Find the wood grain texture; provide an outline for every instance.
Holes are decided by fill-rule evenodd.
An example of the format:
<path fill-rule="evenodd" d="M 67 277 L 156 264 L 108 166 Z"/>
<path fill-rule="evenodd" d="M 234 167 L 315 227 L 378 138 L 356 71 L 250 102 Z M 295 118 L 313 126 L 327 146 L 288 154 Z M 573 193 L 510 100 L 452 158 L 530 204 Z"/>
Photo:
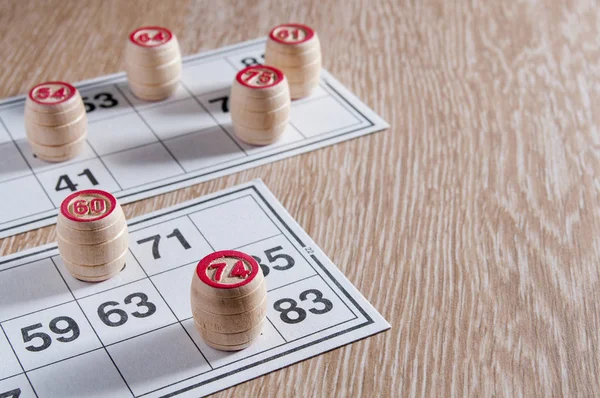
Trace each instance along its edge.
<path fill-rule="evenodd" d="M 133 217 L 260 177 L 313 238 L 392 325 L 391 330 L 218 393 L 219 397 L 260 396 L 597 396 L 600 385 L 600 200 L 600 12 L 595 1 L 442 1 L 377 1 L 238 2 L 232 1 L 124 2 L 3 0 L 0 4 L 0 97 L 24 93 L 35 83 L 50 79 L 76 81 L 124 70 L 123 48 L 127 32 L 145 23 L 169 26 L 177 33 L 184 55 L 266 35 L 270 27 L 285 21 L 306 22 L 316 29 L 321 40 L 324 66 L 391 124 L 390 130 L 124 206 L 127 217 Z M 56 240 L 54 226 L 2 240 L 0 250 L 3 255 Z"/>

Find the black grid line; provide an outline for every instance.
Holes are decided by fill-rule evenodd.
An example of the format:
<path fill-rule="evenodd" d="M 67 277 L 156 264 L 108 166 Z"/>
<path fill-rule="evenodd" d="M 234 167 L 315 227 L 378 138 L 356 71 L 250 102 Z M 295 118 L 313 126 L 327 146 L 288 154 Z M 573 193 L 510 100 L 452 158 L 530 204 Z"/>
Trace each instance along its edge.
<path fill-rule="evenodd" d="M 37 398 L 39 396 L 38 395 L 30 379 L 22 364 L 20 359 L 18 357 L 15 350 L 4 329 L 0 323 L 0 330 L 2 330 L 3 334 L 9 345 L 13 353 L 15 358 L 17 359 L 18 363 L 22 370 L 22 374 L 24 374 L 32 389 Z M 20 374 L 18 374 L 15 375 L 9 377 L 13 377 L 19 375 Z"/>
<path fill-rule="evenodd" d="M 129 386 L 121 371 L 116 364 L 114 360 L 108 351 L 103 341 L 101 340 L 99 335 L 92 324 L 87 315 L 76 298 L 68 284 L 60 272 L 54 260 L 51 257 L 51 260 L 54 266 L 56 271 L 60 276 L 63 282 L 68 289 L 79 309 L 85 318 L 88 324 L 93 331 L 98 341 L 102 346 L 112 363 L 115 368 L 126 385 L 133 397 L 134 396 L 133 392 Z"/>
<path fill-rule="evenodd" d="M 214 164 L 187 172 L 181 165 L 179 161 L 169 150 L 161 139 L 159 140 L 168 152 L 184 171 L 178 175 L 164 178 L 134 187 L 128 187 L 125 191 L 136 190 L 116 196 L 120 199 L 125 199 L 148 194 L 150 192 L 191 182 L 234 169 L 249 167 L 254 163 L 289 152 L 304 152 L 324 142 L 337 140 L 340 136 L 353 134 L 359 131 L 369 129 L 376 124 L 370 119 L 326 81 L 321 81 L 320 84 L 328 95 L 333 97 L 345 109 L 355 116 L 349 108 L 360 115 L 367 124 L 356 129 L 348 130 L 351 126 L 344 127 L 342 133 L 334 136 L 329 136 L 337 129 L 322 133 L 316 136 L 306 139 L 306 143 L 302 145 L 297 145 L 298 142 L 290 144 L 290 148 L 286 145 L 281 148 L 274 148 L 273 152 L 262 156 L 258 153 L 248 154 L 237 142 L 221 124 L 215 122 L 251 160 L 239 162 L 242 158 L 230 160 L 231 165 L 203 173 L 201 170 L 211 168 L 217 164 Z M 217 60 L 219 56 L 225 55 L 225 60 L 231 64 L 228 58 L 245 49 L 260 46 L 262 41 L 253 42 L 229 47 L 207 54 L 200 54 L 184 59 L 185 65 L 194 65 Z M 143 117 L 118 85 L 118 82 L 125 79 L 124 74 L 96 80 L 79 85 L 82 90 L 97 86 L 105 86 L 111 83 L 129 105 L 132 112 L 136 112 L 144 122 L 148 124 Z M 56 209 L 48 211 L 51 215 L 31 220 L 0 229 L 0 233 L 44 221 L 54 217 Z M 205 109 L 210 116 L 214 118 L 211 112 L 206 110 L 202 102 L 182 84 L 183 88 Z M 7 221 L 4 224 L 13 224 L 34 215 L 30 215 Z M 13 100 L 0 103 L 2 107 L 7 106 L 16 101 L 23 101 L 22 96 Z M 306 135 L 292 124 L 292 126 L 302 136 Z M 144 185 L 150 186 L 146 189 L 138 189 Z M 313 100 L 325 98 L 323 95 Z M 321 136 L 328 136 L 322 139 L 316 139 Z M 220 89 L 213 92 L 219 92 L 224 90 Z M 130 112 L 128 109 L 123 112 Z M 115 178 L 116 183 L 119 183 Z"/>
<path fill-rule="evenodd" d="M 303 257 L 316 273 L 313 277 L 318 276 L 329 286 L 328 281 L 315 270 L 314 265 L 318 266 L 336 286 L 352 303 L 366 320 L 362 323 L 337 332 L 319 339 L 263 359 L 248 365 L 186 387 L 170 393 L 164 396 L 173 396 L 197 387 L 220 380 L 226 377 L 280 357 L 327 340 L 356 329 L 370 325 L 374 322 L 371 318 L 327 269 L 314 254 L 307 259 L 302 251 L 296 248 L 296 244 L 301 247 L 306 247 L 305 243 L 298 237 L 287 223 L 271 205 L 268 201 L 255 186 L 250 186 L 205 199 L 201 199 L 189 204 L 170 211 L 162 212 L 131 223 L 130 226 L 143 225 L 150 222 L 155 219 L 160 220 L 158 224 L 172 220 L 167 217 L 178 213 L 184 212 L 187 217 L 196 212 L 193 208 L 217 201 L 215 205 L 203 207 L 197 211 L 201 211 L 249 196 L 254 200 L 271 221 L 288 240 L 298 253 Z M 133 253 L 132 254 L 134 258 L 167 307 L 171 310 L 172 314 L 198 349 L 208 365 L 213 367 L 196 344 L 183 325 L 184 320 L 179 320 L 165 298 L 164 297 Z M 83 298 L 77 299 L 64 279 L 53 260 L 54 267 L 60 275 L 80 309 L 83 313 L 91 327 L 96 332 L 94 328 L 81 307 L 77 301 Z M 164 386 L 155 392 L 186 381 L 201 375 L 196 375 L 184 380 L 178 381 L 168 386 Z M 5 262 L 14 261 L 20 259 L 39 254 L 38 252 L 5 261 Z M 331 290 L 338 296 L 339 300 L 347 306 L 345 302 L 337 293 L 337 291 L 330 286 Z M 350 310 L 355 318 L 342 322 L 345 323 L 350 322 L 358 318 L 355 312 Z M 254 355 L 262 354 L 273 349 L 273 347 Z M 97 334 L 98 339 L 105 349 L 107 348 Z M 323 332 L 324 329 L 311 333 L 311 335 Z M 281 332 L 269 321 L 274 328 L 281 336 Z M 192 224 L 199 229 L 198 225 L 191 220 Z M 55 248 L 52 248 L 43 250 L 44 253 Z M 327 329 L 335 327 L 340 325 L 333 325 L 326 328 Z M 305 338 L 308 336 L 301 336 L 297 341 Z M 227 199 L 233 195 L 235 197 L 231 199 Z M 203 236 L 208 243 L 210 246 L 210 242 Z M 295 239 L 296 243 L 292 242 L 291 239 Z M 300 280 L 293 282 L 297 284 Z M 113 288 L 123 287 L 122 285 Z M 273 217 L 278 221 L 276 222 Z M 117 344 L 121 341 L 114 343 Z M 229 364 L 222 367 L 231 365 Z"/>

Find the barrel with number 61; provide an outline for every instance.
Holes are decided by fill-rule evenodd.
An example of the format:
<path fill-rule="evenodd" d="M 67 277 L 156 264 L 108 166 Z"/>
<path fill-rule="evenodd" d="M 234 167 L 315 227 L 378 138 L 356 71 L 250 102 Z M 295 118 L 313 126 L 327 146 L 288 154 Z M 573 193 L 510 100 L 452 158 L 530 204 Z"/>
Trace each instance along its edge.
<path fill-rule="evenodd" d="M 207 344 L 216 349 L 227 351 L 236 351 L 247 347 L 260 335 L 266 318 L 267 306 L 266 285 L 262 270 L 254 258 L 242 252 L 230 250 L 214 252 L 203 258 L 196 267 L 191 286 L 191 306 L 196 328 Z"/>
<path fill-rule="evenodd" d="M 86 281 L 103 281 L 119 273 L 125 267 L 125 259 L 128 249 L 128 232 L 125 216 L 115 197 L 106 191 L 90 189 L 73 193 L 62 202 L 57 221 L 57 241 L 60 254 L 66 267 L 75 278 Z"/>

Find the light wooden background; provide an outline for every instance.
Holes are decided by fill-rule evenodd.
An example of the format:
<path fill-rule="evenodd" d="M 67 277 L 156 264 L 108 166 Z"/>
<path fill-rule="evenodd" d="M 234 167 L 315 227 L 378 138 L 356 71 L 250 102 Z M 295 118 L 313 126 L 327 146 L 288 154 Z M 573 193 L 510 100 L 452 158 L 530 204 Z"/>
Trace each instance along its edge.
<path fill-rule="evenodd" d="M 143 24 L 165 25 L 176 31 L 185 55 L 265 35 L 277 22 L 298 21 L 313 25 L 321 39 L 325 67 L 392 125 L 390 130 L 125 206 L 129 218 L 260 177 L 296 219 L 392 325 L 392 330 L 297 364 L 217 394 L 221 397 L 278 396 L 598 396 L 600 387 L 600 200 L 600 14 L 597 1 L 512 1 L 460 0 L 257 2 L 217 1 L 48 1 L 0 0 L 0 98 L 25 93 L 35 83 L 50 79 L 77 81 L 123 70 L 123 49 L 127 33 Z M 55 240 L 54 226 L 0 241 L 2 255 Z"/>

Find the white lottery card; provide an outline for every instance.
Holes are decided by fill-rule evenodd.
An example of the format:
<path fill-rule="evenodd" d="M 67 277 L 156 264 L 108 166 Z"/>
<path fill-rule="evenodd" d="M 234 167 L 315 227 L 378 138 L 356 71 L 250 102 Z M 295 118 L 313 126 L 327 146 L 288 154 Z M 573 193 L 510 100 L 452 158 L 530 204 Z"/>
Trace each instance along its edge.
<path fill-rule="evenodd" d="M 73 160 L 60 163 L 47 163 L 35 158 L 27 141 L 24 125 L 24 96 L 0 101 L 0 192 L 11 194 L 0 196 L 0 238 L 54 223 L 61 200 L 74 191 L 93 187 L 111 192 L 124 204 L 274 161 L 384 129 L 389 125 L 346 89 L 326 71 L 322 71 L 320 84 L 310 97 L 292 102 L 290 124 L 280 139 L 272 145 L 257 147 L 242 143 L 234 134 L 229 113 L 228 98 L 231 84 L 237 72 L 247 66 L 263 62 L 265 39 L 260 39 L 184 58 L 180 87 L 173 97 L 161 102 L 149 103 L 135 98 L 128 87 L 125 75 L 121 73 L 76 84 L 82 95 L 88 114 L 88 136 L 85 151 Z"/>
<path fill-rule="evenodd" d="M 55 243 L 2 258 L 0 265 L 0 397 L 196 397 L 212 393 L 385 330 L 390 326 L 291 217 L 261 181 L 258 180 L 128 221 L 130 249 L 125 269 L 110 280 L 98 284 L 75 280 L 64 267 Z M 250 347 L 238 352 L 223 352 L 208 347 L 195 329 L 190 306 L 190 286 L 196 263 L 210 252 L 232 248 L 256 257 L 265 276 L 268 305 L 267 320 L 262 333 Z"/>

